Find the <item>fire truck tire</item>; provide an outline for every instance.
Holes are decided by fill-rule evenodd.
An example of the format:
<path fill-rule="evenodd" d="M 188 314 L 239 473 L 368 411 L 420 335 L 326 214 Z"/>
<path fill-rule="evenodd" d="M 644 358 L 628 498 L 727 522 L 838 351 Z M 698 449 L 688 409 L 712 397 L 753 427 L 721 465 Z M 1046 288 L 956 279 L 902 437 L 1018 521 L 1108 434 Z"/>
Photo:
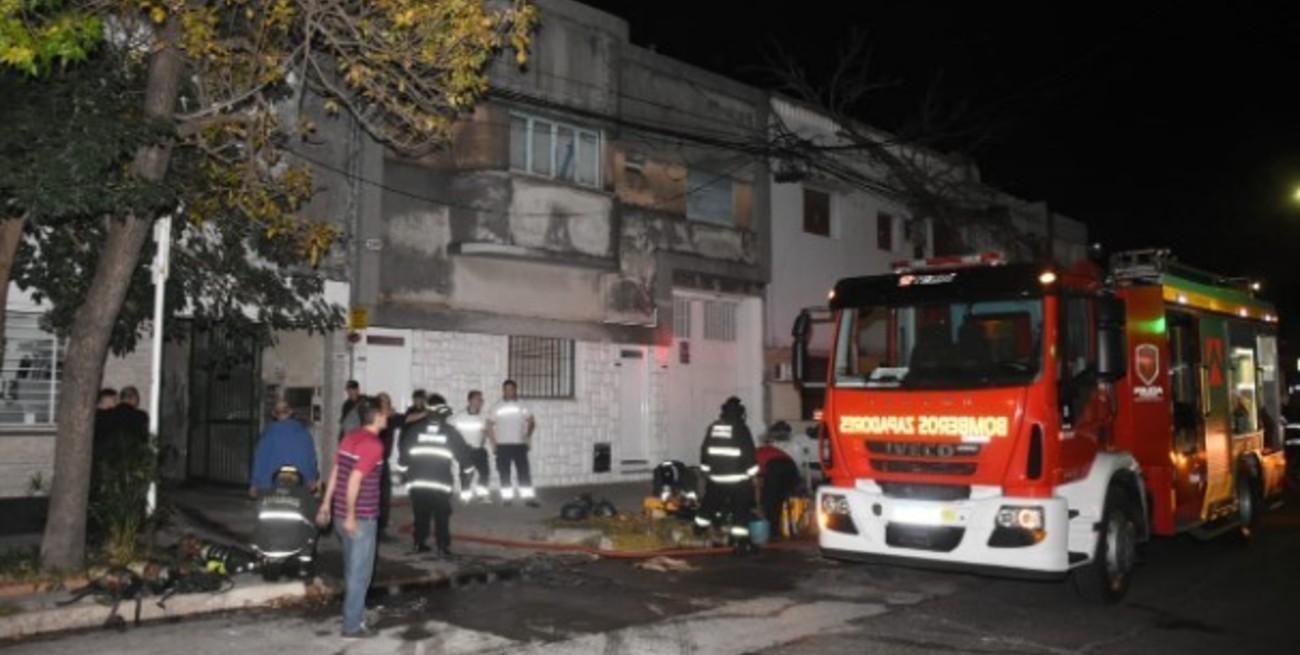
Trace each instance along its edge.
<path fill-rule="evenodd" d="M 1112 483 L 1107 492 L 1101 519 L 1093 560 L 1087 564 L 1075 570 L 1071 578 L 1072 584 L 1081 597 L 1094 602 L 1109 604 L 1116 603 L 1125 596 L 1130 585 L 1133 569 L 1137 563 L 1140 530 L 1138 511 L 1139 505 L 1134 497 L 1134 491 L 1121 484 Z"/>
<path fill-rule="evenodd" d="M 1239 536 L 1242 540 L 1248 543 L 1259 531 L 1262 519 L 1263 500 L 1259 480 L 1255 472 L 1256 470 L 1249 461 L 1243 461 L 1239 466 L 1236 484 L 1236 499 L 1238 506 L 1238 514 L 1240 523 Z"/>

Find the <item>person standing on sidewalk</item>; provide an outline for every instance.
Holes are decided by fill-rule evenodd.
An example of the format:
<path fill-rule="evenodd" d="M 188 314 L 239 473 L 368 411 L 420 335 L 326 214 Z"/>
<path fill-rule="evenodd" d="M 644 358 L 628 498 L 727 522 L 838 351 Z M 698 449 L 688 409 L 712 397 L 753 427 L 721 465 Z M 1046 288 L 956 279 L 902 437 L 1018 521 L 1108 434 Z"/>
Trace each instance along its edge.
<path fill-rule="evenodd" d="M 360 391 L 359 383 L 355 380 L 348 380 L 345 386 L 346 396 L 341 408 L 339 436 L 340 440 L 348 434 L 362 426 L 362 418 L 357 410 L 358 405 L 363 397 Z"/>
<path fill-rule="evenodd" d="M 468 392 L 466 412 L 452 416 L 451 423 L 461 434 L 469 449 L 469 462 L 461 462 L 461 502 L 468 503 L 475 499 L 485 502 L 489 500 L 488 482 L 489 478 L 489 468 L 488 451 L 485 440 L 486 418 L 482 415 L 483 399 L 482 392 L 475 389 Z"/>
<path fill-rule="evenodd" d="M 377 538 L 380 543 L 387 543 L 393 541 L 393 537 L 387 532 L 389 523 L 392 489 L 392 485 L 390 461 L 394 451 L 394 446 L 405 419 L 405 415 L 396 413 L 390 394 L 382 392 L 375 397 L 382 411 L 389 417 L 386 428 L 380 432 L 380 439 L 384 447 L 380 485 L 380 511 L 377 528 L 378 532 Z"/>
<path fill-rule="evenodd" d="M 319 476 L 315 446 L 311 435 L 301 423 L 295 419 L 293 409 L 284 398 L 276 398 L 273 414 L 275 420 L 266 429 L 255 446 L 249 493 L 251 498 L 256 499 L 260 495 L 270 493 L 275 487 L 274 477 L 281 466 L 288 465 L 298 470 L 310 493 L 315 494 L 319 483 Z"/>
<path fill-rule="evenodd" d="M 429 397 L 430 408 L 426 416 L 418 422 L 408 424 L 402 429 L 399 453 L 399 465 L 406 471 L 408 490 L 414 515 L 413 536 L 413 553 L 430 552 L 427 542 L 431 518 L 433 522 L 438 556 L 444 559 L 451 559 L 450 516 L 452 512 L 452 494 L 457 462 L 468 460 L 470 450 L 459 432 L 448 420 L 453 412 L 442 396 L 432 393 Z"/>
<path fill-rule="evenodd" d="M 488 415 L 488 439 L 496 451 L 497 466 L 501 484 L 501 493 L 504 505 L 510 506 L 517 493 L 511 479 L 512 469 L 517 473 L 518 495 L 530 507 L 540 507 L 535 498 L 535 490 L 532 485 L 529 458 L 532 436 L 535 429 L 535 420 L 532 413 L 517 400 L 517 385 L 514 380 L 506 379 L 502 386 L 503 399 L 493 405 Z"/>
<path fill-rule="evenodd" d="M 333 520 L 342 545 L 345 588 L 342 635 L 346 638 L 363 638 L 372 634 L 365 623 L 365 598 L 373 575 L 377 545 L 377 523 L 379 511 L 379 478 L 384 447 L 378 435 L 386 427 L 388 418 L 378 405 L 359 399 L 355 408 L 364 425 L 346 435 L 339 446 L 327 485 L 325 497 L 329 501 L 322 504 L 317 514 L 317 523 L 323 527 Z"/>

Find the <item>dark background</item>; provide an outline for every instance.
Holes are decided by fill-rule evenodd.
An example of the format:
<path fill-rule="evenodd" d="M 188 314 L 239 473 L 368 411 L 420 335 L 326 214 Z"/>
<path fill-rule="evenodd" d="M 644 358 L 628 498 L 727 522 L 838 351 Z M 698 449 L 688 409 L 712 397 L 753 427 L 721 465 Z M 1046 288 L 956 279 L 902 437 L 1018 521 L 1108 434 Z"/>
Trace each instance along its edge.
<path fill-rule="evenodd" d="M 1294 375 L 1300 308 L 1300 203 L 1291 197 L 1300 179 L 1300 2 L 1136 2 L 1121 4 L 1044 2 L 827 2 L 812 0 L 764 5 L 754 3 L 593 0 L 587 3 L 629 20 L 633 42 L 766 89 L 777 84 L 769 64 L 779 47 L 792 55 L 815 77 L 831 70 L 853 27 L 863 31 L 872 51 L 874 77 L 893 85 L 875 94 L 858 118 L 867 123 L 895 130 L 914 117 L 933 84 L 941 107 L 965 107 L 963 120 L 987 137 L 971 151 L 988 183 L 1026 199 L 1046 201 L 1053 209 L 1088 224 L 1091 238 L 1110 248 L 1169 247 L 1185 262 L 1226 275 L 1261 276 L 1265 295 L 1279 304 L 1290 357 L 1283 363 Z"/>

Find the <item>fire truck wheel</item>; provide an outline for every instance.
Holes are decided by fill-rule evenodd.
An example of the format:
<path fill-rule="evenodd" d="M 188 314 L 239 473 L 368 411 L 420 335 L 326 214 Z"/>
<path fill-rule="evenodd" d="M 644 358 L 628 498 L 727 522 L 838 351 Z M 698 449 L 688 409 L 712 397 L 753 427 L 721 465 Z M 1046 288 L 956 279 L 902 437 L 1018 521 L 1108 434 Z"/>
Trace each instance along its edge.
<path fill-rule="evenodd" d="M 1108 604 L 1118 602 L 1127 592 L 1138 556 L 1139 526 L 1137 522 L 1137 506 L 1132 491 L 1120 485 L 1112 484 L 1108 491 L 1099 528 L 1099 536 L 1092 561 L 1075 570 L 1071 578 L 1074 587 L 1081 596 L 1092 601 Z"/>
<path fill-rule="evenodd" d="M 1259 530 L 1261 524 L 1263 503 L 1259 489 L 1258 479 L 1254 472 L 1254 468 L 1248 464 L 1244 463 L 1239 467 L 1235 490 L 1240 526 L 1239 535 L 1244 541 L 1249 542 Z"/>

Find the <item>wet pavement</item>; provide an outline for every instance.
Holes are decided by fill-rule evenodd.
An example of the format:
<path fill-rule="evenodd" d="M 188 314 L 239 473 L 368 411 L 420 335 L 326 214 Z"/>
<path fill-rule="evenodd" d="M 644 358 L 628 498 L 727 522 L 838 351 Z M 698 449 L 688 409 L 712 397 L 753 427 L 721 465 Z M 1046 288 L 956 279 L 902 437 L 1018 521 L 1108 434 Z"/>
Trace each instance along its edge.
<path fill-rule="evenodd" d="M 1268 515 L 1263 533 L 1248 546 L 1230 537 L 1207 543 L 1188 538 L 1160 539 L 1150 546 L 1128 599 L 1112 608 L 1086 604 L 1066 584 L 1024 582 L 903 568 L 846 564 L 821 559 L 812 549 L 767 551 L 752 557 L 715 556 L 688 560 L 695 570 L 662 572 L 639 569 L 630 561 L 532 554 L 504 562 L 495 558 L 461 557 L 458 574 L 437 584 L 375 589 L 371 600 L 378 637 L 347 643 L 340 638 L 337 601 L 273 612 L 243 613 L 111 633 L 87 633 L 14 646 L 11 653 L 212 654 L 241 650 L 282 653 L 516 654 L 767 653 L 794 655 L 965 653 L 1011 653 L 1017 655 L 1197 653 L 1300 653 L 1300 632 L 1292 618 L 1300 607 L 1300 497 L 1279 511 Z"/>

